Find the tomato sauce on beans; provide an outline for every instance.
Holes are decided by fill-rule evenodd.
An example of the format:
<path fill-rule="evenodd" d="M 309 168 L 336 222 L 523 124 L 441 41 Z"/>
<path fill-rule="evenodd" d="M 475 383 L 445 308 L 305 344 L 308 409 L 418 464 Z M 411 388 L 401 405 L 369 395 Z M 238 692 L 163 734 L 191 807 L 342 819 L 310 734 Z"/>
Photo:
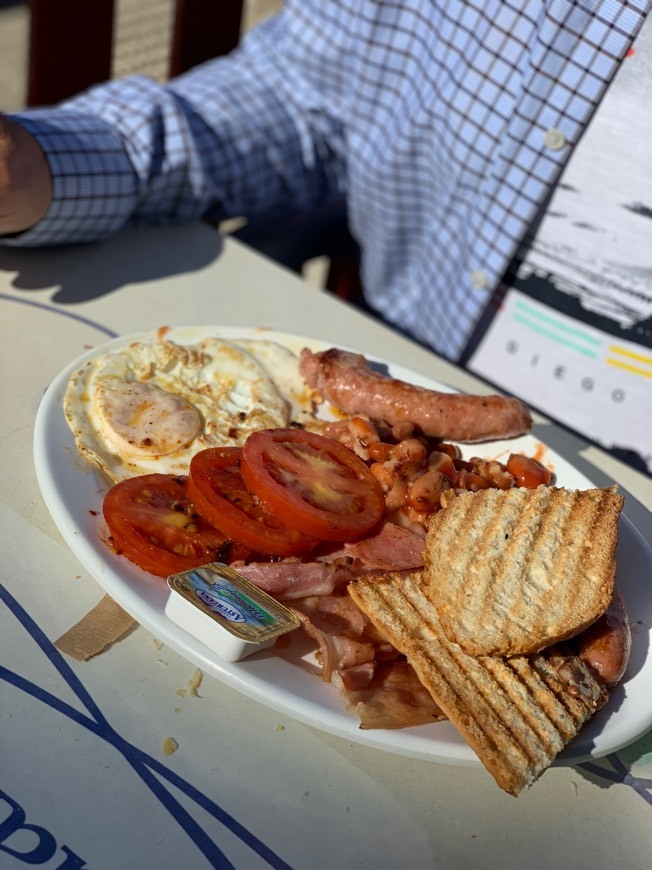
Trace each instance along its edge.
<path fill-rule="evenodd" d="M 361 416 L 356 416 L 348 420 L 340 420 L 325 427 L 324 434 L 348 447 L 368 464 L 371 472 L 379 483 L 384 494 L 386 517 L 400 523 L 421 526 L 424 532 L 430 515 L 445 504 L 446 493 L 494 488 L 505 490 L 517 486 L 531 488 L 551 482 L 552 475 L 538 460 L 519 454 L 512 454 L 506 464 L 494 459 L 475 457 L 463 460 L 457 445 L 420 435 L 410 424 L 384 428 Z"/>

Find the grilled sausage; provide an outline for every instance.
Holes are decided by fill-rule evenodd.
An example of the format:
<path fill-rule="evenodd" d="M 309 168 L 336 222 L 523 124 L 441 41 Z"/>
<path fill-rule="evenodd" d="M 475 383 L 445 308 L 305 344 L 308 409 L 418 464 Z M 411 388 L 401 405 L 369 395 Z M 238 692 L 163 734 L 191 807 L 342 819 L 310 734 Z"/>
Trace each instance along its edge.
<path fill-rule="evenodd" d="M 631 632 L 623 597 L 615 590 L 611 604 L 605 613 L 591 626 L 577 638 L 579 657 L 596 672 L 607 686 L 613 686 L 621 680 L 628 664 L 631 650 Z"/>
<path fill-rule="evenodd" d="M 300 371 L 310 387 L 316 390 L 327 400 L 347 414 L 364 414 L 375 420 L 382 420 L 392 426 L 409 421 L 425 435 L 439 439 L 470 443 L 520 435 L 531 430 L 532 419 L 526 406 L 517 399 L 493 395 L 467 395 L 434 391 L 378 374 L 372 369 L 364 356 L 333 348 L 316 354 L 305 348 L 300 355 Z"/>

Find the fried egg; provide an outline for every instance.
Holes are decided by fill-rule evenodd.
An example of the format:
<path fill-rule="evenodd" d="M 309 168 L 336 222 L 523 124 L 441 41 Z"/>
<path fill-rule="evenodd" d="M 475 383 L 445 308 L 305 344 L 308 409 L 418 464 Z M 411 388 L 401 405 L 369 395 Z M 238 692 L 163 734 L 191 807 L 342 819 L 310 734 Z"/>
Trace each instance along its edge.
<path fill-rule="evenodd" d="M 297 357 L 288 349 L 274 342 L 250 340 L 234 341 L 207 337 L 196 345 L 179 345 L 171 341 L 135 342 L 120 350 L 101 355 L 91 360 L 70 379 L 64 398 L 64 411 L 80 453 L 100 467 L 111 480 L 117 481 L 140 474 L 155 473 L 186 474 L 193 455 L 205 448 L 219 446 L 241 446 L 252 431 L 265 428 L 285 427 L 292 422 L 305 422 L 313 410 L 312 394 L 299 374 Z"/>

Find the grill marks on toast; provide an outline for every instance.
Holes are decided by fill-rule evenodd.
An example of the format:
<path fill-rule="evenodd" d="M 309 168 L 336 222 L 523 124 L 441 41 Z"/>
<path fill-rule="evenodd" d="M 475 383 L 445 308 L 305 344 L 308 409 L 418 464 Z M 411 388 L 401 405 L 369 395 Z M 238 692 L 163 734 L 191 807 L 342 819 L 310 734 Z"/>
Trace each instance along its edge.
<path fill-rule="evenodd" d="M 433 530 L 436 552 L 432 557 L 432 562 L 445 550 L 453 550 L 455 557 L 453 564 L 449 562 L 445 568 L 450 583 L 457 583 L 466 593 L 467 607 L 451 614 L 440 605 L 443 625 L 448 634 L 470 652 L 485 654 L 504 653 L 500 646 L 504 639 L 500 627 L 496 631 L 499 635 L 488 650 L 487 644 L 477 647 L 478 627 L 486 631 L 498 615 L 501 622 L 510 622 L 515 631 L 528 633 L 531 629 L 515 609 L 511 584 L 497 582 L 496 565 L 500 565 L 499 571 L 507 577 L 521 577 L 529 560 L 528 583 L 533 594 L 537 594 L 545 608 L 553 596 L 553 588 L 546 589 L 540 578 L 540 572 L 549 573 L 553 568 L 549 554 L 549 542 L 561 536 L 560 547 L 565 544 L 564 524 L 570 509 L 569 504 L 561 505 L 563 515 L 554 518 L 548 511 L 551 491 L 547 486 L 536 493 L 536 502 L 525 509 L 522 498 L 506 500 L 498 490 L 492 490 L 488 496 L 468 499 L 472 508 L 467 511 L 459 510 L 455 531 L 446 542 L 439 539 L 437 529 Z M 434 599 L 438 604 L 439 579 L 433 579 Z M 558 564 L 555 569 L 561 574 L 564 566 Z M 490 511 L 491 522 L 485 521 Z M 465 552 L 459 562 L 461 548 Z"/>
<path fill-rule="evenodd" d="M 425 558 L 428 595 L 438 611 L 445 633 L 467 652 L 478 655 L 511 655 L 535 652 L 571 636 L 591 624 L 607 608 L 613 592 L 618 515 L 623 501 L 614 489 L 571 491 L 543 486 L 534 491 L 516 488 L 506 491 L 492 490 L 458 495 L 446 509 L 433 516 L 429 529 Z"/>
<path fill-rule="evenodd" d="M 468 655 L 444 633 L 435 607 L 424 593 L 422 572 L 414 572 L 408 575 L 392 574 L 364 577 L 349 586 L 350 595 L 397 649 L 407 657 L 423 684 L 502 788 L 514 796 L 530 784 L 547 768 L 558 753 L 577 733 L 581 726 L 608 698 L 608 694 L 578 659 L 552 650 L 531 657 L 519 656 L 508 659 Z"/>

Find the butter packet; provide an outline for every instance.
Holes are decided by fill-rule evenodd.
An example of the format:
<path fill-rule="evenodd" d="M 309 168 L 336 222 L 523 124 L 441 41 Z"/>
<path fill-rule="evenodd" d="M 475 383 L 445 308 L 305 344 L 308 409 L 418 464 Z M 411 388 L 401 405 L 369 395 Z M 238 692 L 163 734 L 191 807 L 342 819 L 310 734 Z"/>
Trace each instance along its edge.
<path fill-rule="evenodd" d="M 171 620 L 194 636 L 227 661 L 237 661 L 274 644 L 279 636 L 299 627 L 300 621 L 290 610 L 247 580 L 230 567 L 220 563 L 211 563 L 168 577 L 169 597 L 164 611 Z"/>

